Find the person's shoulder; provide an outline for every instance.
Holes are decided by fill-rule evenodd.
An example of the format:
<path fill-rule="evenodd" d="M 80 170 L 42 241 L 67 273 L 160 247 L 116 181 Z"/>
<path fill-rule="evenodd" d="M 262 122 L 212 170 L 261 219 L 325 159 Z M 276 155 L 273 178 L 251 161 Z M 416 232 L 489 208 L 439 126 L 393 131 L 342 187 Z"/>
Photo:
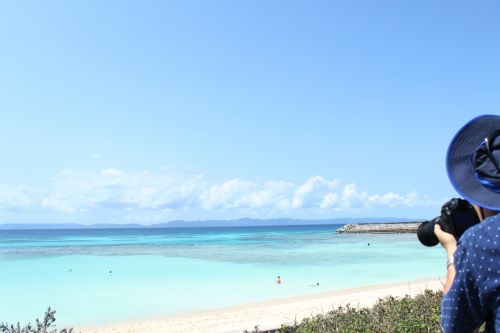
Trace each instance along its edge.
<path fill-rule="evenodd" d="M 487 218 L 483 221 L 477 225 L 482 230 L 485 232 L 492 234 L 496 234 L 500 233 L 500 214 L 496 214 L 498 215 L 491 216 Z"/>
<path fill-rule="evenodd" d="M 475 251 L 485 251 L 489 249 L 497 248 L 500 241 L 500 215 L 495 215 L 487 218 L 483 221 L 469 228 L 460 238 L 458 244 L 460 248 Z"/>

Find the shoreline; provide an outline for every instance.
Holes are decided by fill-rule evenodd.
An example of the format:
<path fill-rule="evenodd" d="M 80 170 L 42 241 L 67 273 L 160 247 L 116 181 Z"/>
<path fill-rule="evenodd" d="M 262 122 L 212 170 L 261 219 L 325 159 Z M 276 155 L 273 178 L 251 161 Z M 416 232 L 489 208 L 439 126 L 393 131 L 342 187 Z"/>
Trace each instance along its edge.
<path fill-rule="evenodd" d="M 147 332 L 152 333 L 241 333 L 245 330 L 252 331 L 256 325 L 262 330 L 277 329 L 283 323 L 291 324 L 295 321 L 300 322 L 304 318 L 327 312 L 339 306 L 344 306 L 349 303 L 356 307 L 367 307 L 376 303 L 378 299 L 388 296 L 402 297 L 407 294 L 413 296 L 421 292 L 425 289 L 439 290 L 443 288 L 444 279 L 440 277 L 435 277 L 387 284 L 372 285 L 348 289 L 299 296 L 295 296 L 268 301 L 240 305 L 178 315 L 170 315 L 134 321 L 125 321 L 114 325 L 75 327 L 75 332 L 88 333 L 118 333 L 122 332 L 131 333 Z"/>

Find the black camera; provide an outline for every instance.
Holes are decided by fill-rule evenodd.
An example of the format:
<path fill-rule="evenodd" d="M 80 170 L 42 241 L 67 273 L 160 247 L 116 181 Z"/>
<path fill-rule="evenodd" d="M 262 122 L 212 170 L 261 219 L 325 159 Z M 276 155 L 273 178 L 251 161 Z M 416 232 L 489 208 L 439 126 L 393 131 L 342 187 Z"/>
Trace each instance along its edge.
<path fill-rule="evenodd" d="M 424 222 L 418 227 L 417 234 L 419 241 L 426 246 L 434 246 L 440 242 L 434 233 L 434 227 L 436 223 L 441 226 L 442 230 L 453 235 L 458 240 L 465 231 L 472 226 L 480 222 L 479 218 L 473 206 L 468 201 L 458 198 L 453 198 L 442 206 L 441 211 L 441 215 L 429 221 Z"/>

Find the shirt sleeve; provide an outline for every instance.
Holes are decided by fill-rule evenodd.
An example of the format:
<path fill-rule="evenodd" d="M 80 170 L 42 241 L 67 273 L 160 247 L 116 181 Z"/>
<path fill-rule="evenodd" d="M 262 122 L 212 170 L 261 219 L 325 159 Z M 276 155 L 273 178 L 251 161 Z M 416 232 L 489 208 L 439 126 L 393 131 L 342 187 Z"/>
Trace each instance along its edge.
<path fill-rule="evenodd" d="M 479 245 L 474 243 L 474 237 L 464 237 L 464 235 L 459 242 L 454 258 L 456 273 L 454 280 L 450 289 L 443 298 L 441 305 L 441 323 L 445 333 L 471 333 L 486 321 L 487 310 L 480 296 L 480 281 L 482 277 L 479 272 L 478 256 L 480 256 L 479 249 Z"/>

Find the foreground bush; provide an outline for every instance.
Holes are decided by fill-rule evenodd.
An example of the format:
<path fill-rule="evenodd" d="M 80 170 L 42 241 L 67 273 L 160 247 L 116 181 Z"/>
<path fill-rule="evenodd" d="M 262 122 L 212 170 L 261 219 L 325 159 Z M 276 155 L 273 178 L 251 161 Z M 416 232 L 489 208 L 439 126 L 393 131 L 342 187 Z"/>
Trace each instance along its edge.
<path fill-rule="evenodd" d="M 21 328 L 19 321 L 16 325 L 10 325 L 6 323 L 0 323 L 0 333 L 72 333 L 74 329 L 63 329 L 59 331 L 56 329 L 51 329 L 55 322 L 55 310 L 53 310 L 49 307 L 45 314 L 44 320 L 41 323 L 39 319 L 36 319 L 36 325 L 32 327 L 31 323 Z"/>
<path fill-rule="evenodd" d="M 301 323 L 290 326 L 284 325 L 279 329 L 266 331 L 270 333 L 369 333 L 427 333 L 442 332 L 440 325 L 440 302 L 443 296 L 443 292 L 437 292 L 426 290 L 421 294 L 414 297 L 407 296 L 400 298 L 388 297 L 380 300 L 370 308 L 353 308 L 348 305 L 329 312 L 325 314 L 305 319 Z M 253 332 L 262 332 L 257 327 Z"/>

